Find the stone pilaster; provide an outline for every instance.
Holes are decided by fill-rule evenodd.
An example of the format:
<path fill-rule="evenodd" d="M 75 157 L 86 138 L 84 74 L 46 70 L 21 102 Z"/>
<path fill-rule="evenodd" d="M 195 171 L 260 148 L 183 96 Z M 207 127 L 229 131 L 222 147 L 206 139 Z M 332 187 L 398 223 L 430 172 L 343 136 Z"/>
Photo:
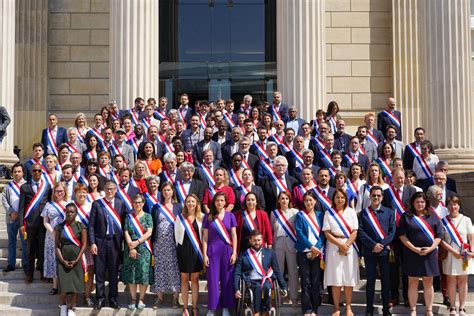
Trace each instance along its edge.
<path fill-rule="evenodd" d="M 443 159 L 447 159 L 454 170 L 474 170 L 474 134 L 473 125 L 474 113 L 471 102 L 471 88 L 470 77 L 471 61 L 470 0 L 447 1 L 443 0 L 418 0 L 418 6 L 420 31 L 419 35 L 421 54 L 421 83 L 423 114 L 423 126 L 426 127 L 428 138 L 432 140 L 437 149 L 437 154 Z"/>
<path fill-rule="evenodd" d="M 133 106 L 133 99 L 139 96 L 145 98 L 152 97 L 159 98 L 159 78 L 159 0 L 111 0 L 110 5 L 110 97 L 116 100 L 121 108 L 128 108 Z"/>
<path fill-rule="evenodd" d="M 325 0 L 277 0 L 277 67 L 278 89 L 282 94 L 284 102 L 297 106 L 299 115 L 307 120 L 313 118 L 317 109 L 326 107 L 325 101 L 326 97 L 326 47 L 325 34 L 326 30 L 325 19 Z"/>
<path fill-rule="evenodd" d="M 404 142 L 412 142 L 414 137 L 413 132 L 416 127 L 422 126 L 422 121 L 420 81 L 420 52 L 418 36 L 419 29 L 418 24 L 418 11 L 417 4 L 418 0 L 393 0 L 392 5 L 393 72 L 393 91 L 397 104 L 397 108 L 401 111 L 402 115 Z"/>
<path fill-rule="evenodd" d="M 21 148 L 21 157 L 26 158 L 30 156 L 32 151 L 31 147 L 34 142 L 39 142 L 42 129 L 46 126 L 46 121 L 48 102 L 48 0 L 16 0 L 16 18 L 15 30 L 12 29 L 12 34 L 15 34 L 16 39 L 15 52 L 15 59 L 10 62 L 15 65 L 15 134 L 14 136 L 15 144 Z M 10 17 L 14 18 L 15 15 L 11 15 Z"/>
<path fill-rule="evenodd" d="M 0 163 L 10 166 L 18 160 L 13 151 L 14 144 L 13 140 L 14 132 L 14 121 L 15 115 L 14 111 L 15 63 L 15 0 L 4 0 L 0 2 L 0 105 L 4 106 L 7 110 L 11 119 L 11 122 L 7 129 L 7 133 L 0 145 Z"/>

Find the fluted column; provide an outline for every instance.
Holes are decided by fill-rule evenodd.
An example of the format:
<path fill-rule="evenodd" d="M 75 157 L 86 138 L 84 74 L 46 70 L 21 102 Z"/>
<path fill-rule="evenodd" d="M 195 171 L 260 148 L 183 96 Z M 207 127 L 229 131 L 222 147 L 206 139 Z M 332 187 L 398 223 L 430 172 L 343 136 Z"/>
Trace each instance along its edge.
<path fill-rule="evenodd" d="M 12 121 L 7 129 L 7 133 L 0 145 L 0 163 L 12 166 L 11 165 L 18 160 L 13 153 L 13 149 L 14 145 L 13 141 L 14 131 L 14 98 L 15 76 L 14 70 L 15 60 L 15 0 L 2 0 L 0 3 L 0 104 L 6 108 Z"/>
<path fill-rule="evenodd" d="M 277 0 L 277 80 L 278 90 L 282 92 L 283 101 L 298 108 L 299 115 L 308 120 L 313 117 L 317 109 L 326 107 L 325 103 L 326 93 L 326 47 L 325 34 L 326 30 L 325 19 L 325 0 Z"/>
<path fill-rule="evenodd" d="M 418 0 L 393 0 L 392 2 L 393 68 L 393 90 L 397 105 L 402 114 L 404 142 L 412 142 L 414 137 L 413 132 L 416 127 L 422 126 L 422 120 L 420 84 L 420 72 L 419 68 L 420 62 L 418 32 L 418 13 L 417 4 Z"/>
<path fill-rule="evenodd" d="M 159 1 L 155 0 L 111 0 L 110 5 L 110 97 L 116 100 L 121 108 L 127 108 L 133 105 L 133 99 L 139 96 L 144 98 L 153 97 L 159 97 Z"/>
<path fill-rule="evenodd" d="M 437 153 L 443 158 L 448 159 L 451 165 L 455 165 L 456 169 L 474 169 L 474 150 L 473 146 L 474 138 L 473 121 L 474 117 L 471 101 L 471 93 L 470 72 L 471 66 L 470 15 L 469 0 L 456 0 L 452 1 L 438 0 L 419 0 L 418 4 L 421 51 L 422 58 L 421 63 L 422 69 L 421 78 L 422 84 L 423 124 L 426 128 L 428 137 L 432 140 L 438 149 Z"/>

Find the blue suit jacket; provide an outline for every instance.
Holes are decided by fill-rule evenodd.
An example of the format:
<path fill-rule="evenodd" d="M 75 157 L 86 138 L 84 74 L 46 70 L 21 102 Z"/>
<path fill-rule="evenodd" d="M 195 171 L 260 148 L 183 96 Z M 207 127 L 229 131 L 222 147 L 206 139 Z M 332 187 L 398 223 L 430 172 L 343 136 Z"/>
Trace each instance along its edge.
<path fill-rule="evenodd" d="M 303 216 L 302 211 L 296 214 L 295 223 L 295 228 L 297 240 L 295 247 L 298 252 L 303 252 L 304 249 L 309 248 L 316 245 L 316 248 L 321 249 L 325 243 L 325 235 L 321 229 L 320 237 L 315 245 L 310 242 L 308 238 L 308 230 L 309 228 Z M 324 212 L 320 211 L 316 211 L 316 216 L 319 227 L 322 228 L 323 224 Z"/>
<path fill-rule="evenodd" d="M 283 275 L 279 268 L 277 259 L 276 255 L 272 249 L 264 248 L 262 250 L 262 265 L 264 270 L 267 271 L 270 267 L 273 269 L 273 273 L 272 280 L 276 279 L 281 289 L 286 289 L 286 283 L 283 277 Z M 240 254 L 234 270 L 233 279 L 234 290 L 236 291 L 239 290 L 239 284 L 242 277 L 246 283 L 250 281 L 250 273 L 252 272 L 253 268 L 247 255 L 246 251 Z"/>
<path fill-rule="evenodd" d="M 395 214 L 393 210 L 383 206 L 376 212 L 376 216 L 385 234 L 385 238 L 382 239 L 375 231 L 372 226 L 368 216 L 364 209 L 359 215 L 359 222 L 358 237 L 362 245 L 362 253 L 365 257 L 369 255 L 376 256 L 388 255 L 389 249 L 386 247 L 391 244 L 395 236 L 396 227 L 395 220 Z M 378 243 L 380 243 L 384 246 L 384 250 L 378 254 L 372 252 L 373 247 Z"/>
<path fill-rule="evenodd" d="M 402 133 L 401 128 L 398 128 L 384 112 L 385 111 L 382 111 L 378 113 L 377 118 L 377 128 L 385 137 L 386 127 L 390 125 L 394 125 L 397 129 L 397 134 L 396 139 L 400 141 L 402 140 Z M 400 112 L 395 110 L 396 111 L 393 111 L 394 114 L 399 120 L 401 123 L 401 114 Z"/>
<path fill-rule="evenodd" d="M 89 243 L 91 245 L 95 243 L 100 250 L 103 243 L 106 238 L 107 228 L 107 219 L 106 217 L 107 211 L 101 204 L 100 200 L 95 200 L 92 204 L 90 215 L 90 220 L 88 233 Z M 121 220 L 122 226 L 122 231 L 124 228 L 124 219 L 127 213 L 126 208 L 122 200 L 116 197 L 114 200 L 114 208 L 118 214 Z M 117 226 L 114 226 L 115 232 L 114 239 L 117 246 L 121 248 L 123 234 Z"/>
<path fill-rule="evenodd" d="M 286 123 L 288 119 L 288 105 L 281 103 L 278 112 L 280 115 L 283 121 Z M 272 104 L 268 107 L 267 112 L 273 116 L 273 112 L 274 112 L 273 108 L 273 104 Z M 295 131 L 296 133 L 298 132 L 296 131 Z"/>
<path fill-rule="evenodd" d="M 65 128 L 57 126 L 57 130 L 56 139 L 55 139 L 58 150 L 60 145 L 67 142 L 68 141 L 67 136 L 67 132 Z M 47 152 L 48 144 L 48 137 L 47 139 L 48 132 L 48 128 L 47 128 L 42 131 L 42 133 L 41 142 L 45 148 L 44 155 L 45 158 L 48 154 Z"/>

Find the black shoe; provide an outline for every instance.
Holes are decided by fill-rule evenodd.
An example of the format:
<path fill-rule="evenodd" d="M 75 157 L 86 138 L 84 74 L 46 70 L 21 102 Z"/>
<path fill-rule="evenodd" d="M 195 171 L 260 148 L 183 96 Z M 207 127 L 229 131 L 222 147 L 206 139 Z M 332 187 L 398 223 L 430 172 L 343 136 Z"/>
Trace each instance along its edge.
<path fill-rule="evenodd" d="M 366 311 L 365 316 L 374 316 L 373 310 L 372 312 L 368 311 Z"/>
<path fill-rule="evenodd" d="M 120 307 L 118 303 L 114 300 L 110 300 L 109 305 L 112 309 L 120 309 Z"/>
<path fill-rule="evenodd" d="M 100 299 L 97 301 L 97 305 L 95 307 L 96 310 L 101 310 L 104 306 L 105 308 L 105 299 Z"/>
<path fill-rule="evenodd" d="M 4 274 L 5 273 L 13 271 L 15 271 L 15 268 L 11 266 L 7 266 L 7 267 L 3 269 Z"/>
<path fill-rule="evenodd" d="M 447 306 L 448 309 L 451 305 L 451 304 L 448 297 L 446 295 L 443 299 L 443 305 Z"/>
<path fill-rule="evenodd" d="M 386 312 L 384 309 L 383 314 L 383 316 L 392 316 L 392 315 L 391 311 L 387 310 Z"/>
<path fill-rule="evenodd" d="M 57 295 L 58 293 L 58 289 L 54 288 L 49 292 L 49 295 Z"/>

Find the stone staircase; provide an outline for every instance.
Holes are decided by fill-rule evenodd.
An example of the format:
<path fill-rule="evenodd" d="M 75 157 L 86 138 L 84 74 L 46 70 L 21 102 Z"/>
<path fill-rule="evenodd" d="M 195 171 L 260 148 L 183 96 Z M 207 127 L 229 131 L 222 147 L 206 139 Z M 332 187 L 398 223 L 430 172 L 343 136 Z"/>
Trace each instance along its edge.
<path fill-rule="evenodd" d="M 35 275 L 35 281 L 31 284 L 25 284 L 23 272 L 21 268 L 21 261 L 17 259 L 16 266 L 18 270 L 5 274 L 0 271 L 0 309 L 1 315 L 13 315 L 20 316 L 27 315 L 44 316 L 59 315 L 59 295 L 51 296 L 47 294 L 53 285 L 39 282 L 39 271 Z M 178 315 L 182 315 L 182 309 L 172 309 L 169 296 L 162 308 L 154 310 L 150 307 L 140 312 L 136 311 L 132 313 L 126 309 L 129 298 L 124 285 L 119 284 L 119 301 L 122 307 L 119 311 L 108 308 L 104 308 L 99 312 L 83 306 L 83 297 L 79 297 L 79 306 L 76 311 L 76 315 Z M 353 297 L 353 311 L 358 315 L 364 315 L 365 309 L 365 280 L 362 280 L 354 290 Z M 3 219 L 0 223 L 0 270 L 6 266 L 7 256 L 7 240 L 6 225 Z M 205 316 L 207 296 L 205 281 L 200 281 L 199 307 L 201 314 Z M 442 297 L 440 293 L 435 293 L 435 305 L 432 312 L 439 315 L 445 315 L 449 314 L 445 306 L 441 305 Z M 283 304 L 280 315 L 301 315 L 301 308 L 292 308 L 289 304 Z M 468 314 L 474 315 L 474 293 L 469 293 L 467 307 Z M 332 305 L 323 304 L 319 310 L 319 315 L 330 315 L 332 311 Z M 403 306 L 398 306 L 393 309 L 393 315 L 408 315 L 409 310 Z M 146 306 L 152 306 L 155 297 L 153 293 L 147 293 L 145 300 Z M 376 311 L 381 314 L 380 295 L 376 294 Z M 17 258 L 21 256 L 21 243 L 17 241 Z M 470 291 L 474 290 L 474 278 L 470 278 Z M 4 218 L 5 210 L 0 206 L 0 218 Z M 424 307 L 419 303 L 418 312 L 424 314 Z M 422 302 L 422 289 L 420 289 L 418 302 Z M 379 294 L 380 284 L 377 280 L 376 290 Z M 327 297 L 325 294 L 325 303 Z"/>

